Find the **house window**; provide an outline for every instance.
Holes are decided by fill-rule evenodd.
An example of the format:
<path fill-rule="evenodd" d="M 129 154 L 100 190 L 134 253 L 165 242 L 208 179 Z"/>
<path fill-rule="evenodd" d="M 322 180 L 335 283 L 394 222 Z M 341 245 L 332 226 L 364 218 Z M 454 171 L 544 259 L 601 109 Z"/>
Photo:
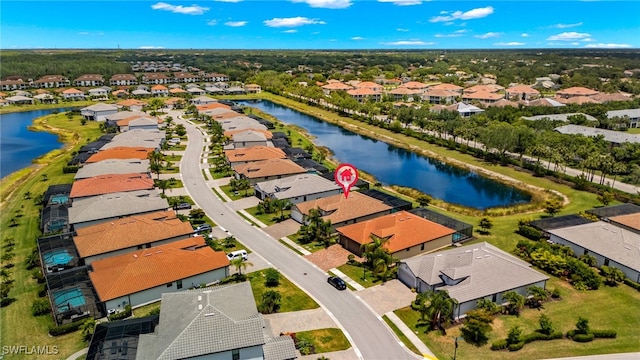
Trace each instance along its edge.
<path fill-rule="evenodd" d="M 421 249 L 419 250 L 424 251 L 425 244 L 423 242 L 421 245 Z"/>
<path fill-rule="evenodd" d="M 182 289 L 182 280 L 178 280 L 176 283 L 177 287 L 177 289 Z"/>
<path fill-rule="evenodd" d="M 604 262 L 604 266 L 609 266 L 609 261 L 611 261 L 607 258 L 605 258 Z"/>
<path fill-rule="evenodd" d="M 166 284 L 167 288 L 168 288 L 172 287 L 173 283 L 171 282 Z"/>
<path fill-rule="evenodd" d="M 240 358 L 239 349 L 233 349 L 232 352 L 232 360 L 239 360 Z"/>
<path fill-rule="evenodd" d="M 588 253 L 590 252 L 586 249 L 585 248 L 583 254 L 586 255 L 590 254 Z"/>
<path fill-rule="evenodd" d="M 497 294 L 493 294 L 492 298 L 492 302 L 496 302 L 497 300 Z"/>

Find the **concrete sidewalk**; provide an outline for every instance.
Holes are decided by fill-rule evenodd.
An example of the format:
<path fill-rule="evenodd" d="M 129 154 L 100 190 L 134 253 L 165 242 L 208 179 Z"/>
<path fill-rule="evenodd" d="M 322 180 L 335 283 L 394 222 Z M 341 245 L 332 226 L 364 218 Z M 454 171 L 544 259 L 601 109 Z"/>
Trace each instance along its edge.
<path fill-rule="evenodd" d="M 432 359 L 437 360 L 437 357 L 432 352 L 416 335 L 408 326 L 391 311 L 384 314 L 391 320 L 391 321 L 409 340 L 418 350 L 422 354 L 425 359 Z"/>
<path fill-rule="evenodd" d="M 364 287 L 340 271 L 336 268 L 333 268 L 329 270 L 329 271 L 342 279 L 357 291 L 360 291 L 365 289 Z"/>
<path fill-rule="evenodd" d="M 299 252 L 304 256 L 309 255 L 312 253 L 310 252 L 291 240 L 287 237 L 284 237 L 280 239 Z"/>

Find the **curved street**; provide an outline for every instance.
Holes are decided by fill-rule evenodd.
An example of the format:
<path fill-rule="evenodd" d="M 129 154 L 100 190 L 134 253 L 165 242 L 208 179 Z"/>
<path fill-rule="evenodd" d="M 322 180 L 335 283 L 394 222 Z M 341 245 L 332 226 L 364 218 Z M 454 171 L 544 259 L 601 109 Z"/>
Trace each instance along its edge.
<path fill-rule="evenodd" d="M 326 280 L 326 274 L 314 265 L 281 244 L 263 231 L 249 224 L 215 195 L 203 176 L 202 165 L 201 155 L 207 144 L 201 131 L 197 126 L 174 116 L 178 123 L 182 123 L 187 130 L 189 141 L 180 165 L 183 184 L 192 199 L 215 222 L 233 233 L 242 243 L 265 259 L 270 264 L 316 300 L 328 313 L 341 328 L 349 339 L 358 357 L 362 359 L 415 359 L 419 357 L 402 345 L 381 318 L 376 315 L 372 309 L 351 291 L 336 291 Z"/>

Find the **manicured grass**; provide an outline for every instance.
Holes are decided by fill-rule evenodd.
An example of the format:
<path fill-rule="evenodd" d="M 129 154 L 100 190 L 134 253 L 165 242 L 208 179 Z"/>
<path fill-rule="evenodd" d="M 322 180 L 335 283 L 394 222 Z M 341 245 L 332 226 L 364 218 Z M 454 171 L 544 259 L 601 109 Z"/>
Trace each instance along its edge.
<path fill-rule="evenodd" d="M 175 145 L 168 147 L 167 151 L 185 151 L 187 146 L 187 145 L 178 144 L 176 145 Z"/>
<path fill-rule="evenodd" d="M 298 340 L 304 340 L 308 341 L 314 345 L 315 354 L 319 354 L 324 353 L 344 350 L 348 349 L 352 346 L 342 331 L 337 328 L 325 328 L 323 329 L 318 329 L 314 330 L 297 332 L 296 336 Z"/>
<path fill-rule="evenodd" d="M 265 286 L 265 269 L 248 274 L 251 284 L 255 300 L 257 305 L 261 304 L 262 295 L 269 290 L 274 290 L 280 293 L 281 297 L 281 306 L 279 312 L 287 312 L 305 310 L 318 308 L 319 306 L 316 302 L 303 291 L 292 283 L 282 274 L 280 277 L 280 283 L 277 287 L 269 288 Z"/>
<path fill-rule="evenodd" d="M 167 163 L 166 167 L 161 170 L 160 173 L 163 174 L 173 174 L 178 173 L 180 172 L 179 163 L 175 162 L 170 162 L 168 163 Z"/>
<path fill-rule="evenodd" d="M 243 212 L 237 211 L 236 213 L 248 222 L 253 226 L 258 227 L 260 227 L 257 223 L 242 213 Z"/>
<path fill-rule="evenodd" d="M 150 312 L 154 311 L 155 309 L 159 309 L 161 305 L 161 301 L 157 301 L 132 310 L 133 314 L 133 317 L 138 317 L 136 318 L 144 317 L 150 315 Z"/>
<path fill-rule="evenodd" d="M 393 331 L 403 344 L 410 350 L 415 353 L 419 355 L 423 355 L 420 352 L 399 328 L 385 315 L 383 315 L 382 318 L 385 322 Z"/>
<path fill-rule="evenodd" d="M 629 130 L 628 128 L 628 133 L 633 134 L 640 134 L 640 128 L 630 128 Z"/>
<path fill-rule="evenodd" d="M 34 199 L 24 199 L 24 193 L 28 191 L 33 198 L 44 193 L 50 185 L 72 183 L 74 174 L 62 174 L 62 168 L 71 157 L 70 151 L 76 151 L 90 139 L 96 139 L 100 134 L 97 122 L 89 122 L 83 127 L 78 119 L 68 120 L 64 114 L 48 115 L 41 121 L 42 125 L 51 129 L 56 128 L 64 131 L 64 139 L 70 142 L 65 145 L 69 152 L 49 159 L 48 163 L 42 167 L 20 172 L 20 176 L 13 176 L 8 179 L 16 182 L 15 187 L 10 184 L 4 184 L 2 198 L 6 200 L 2 203 L 0 213 L 1 239 L 15 238 L 14 252 L 15 256 L 12 261 L 15 265 L 11 270 L 14 281 L 9 297 L 17 299 L 12 304 L 0 309 L 0 320 L 3 345 L 57 346 L 59 350 L 59 357 L 63 359 L 87 345 L 81 341 L 81 336 L 78 332 L 52 338 L 48 334 L 48 327 L 54 324 L 51 316 L 32 317 L 31 306 L 34 300 L 38 298 L 38 290 L 43 286 L 31 278 L 32 271 L 25 269 L 24 260 L 36 246 L 36 239 L 40 236 L 39 227 L 40 208 L 34 204 Z M 19 208 L 22 212 L 18 226 L 10 227 L 8 222 Z M 23 354 L 10 357 L 14 359 L 34 358 Z M 42 174 L 46 174 L 47 181 L 43 181 Z M 13 187 L 13 193 L 9 193 Z"/>
<path fill-rule="evenodd" d="M 231 185 L 222 185 L 224 186 L 220 186 L 221 190 L 233 201 L 241 199 L 248 197 L 253 196 L 253 191 L 252 189 L 242 190 L 237 192 L 237 196 L 235 193 L 232 189 Z"/>
<path fill-rule="evenodd" d="M 182 158 L 182 155 L 168 154 L 170 155 L 165 154 L 164 159 L 165 161 L 174 162 L 180 162 Z"/>
<path fill-rule="evenodd" d="M 213 179 L 218 180 L 216 179 L 221 179 L 227 177 L 229 177 L 233 175 L 233 172 L 231 171 L 219 172 L 215 170 L 217 169 L 210 168 L 209 171 Z"/>
<path fill-rule="evenodd" d="M 278 242 L 290 249 L 299 255 L 303 256 L 303 254 L 297 249 L 293 247 L 288 243 L 281 239 L 279 239 Z"/>
<path fill-rule="evenodd" d="M 492 326 L 493 330 L 489 334 L 489 344 L 478 348 L 463 341 L 459 341 L 458 355 L 460 359 L 513 359 L 515 355 L 519 360 L 549 358 L 561 356 L 580 356 L 598 354 L 640 351 L 640 334 L 637 330 L 640 319 L 640 314 L 637 310 L 640 306 L 640 292 L 624 285 L 613 288 L 604 286 L 594 291 L 578 291 L 562 280 L 552 277 L 547 284 L 547 289 L 560 288 L 563 300 L 546 302 L 542 311 L 525 308 L 520 317 L 501 315 L 494 319 Z M 506 337 L 510 328 L 517 325 L 523 330 L 523 334 L 531 333 L 539 328 L 538 319 L 544 312 L 553 322 L 554 328 L 564 333 L 574 328 L 579 316 L 587 318 L 592 329 L 617 331 L 617 339 L 597 339 L 588 343 L 579 343 L 566 339 L 534 342 L 526 345 L 516 354 L 505 351 L 490 351 L 490 344 Z M 418 335 L 439 358 L 446 358 L 452 355 L 454 345 L 453 336 L 460 336 L 460 324 L 447 330 L 447 335 L 443 336 L 436 332 L 424 333 L 424 328 L 417 329 L 415 325 L 420 315 L 408 307 L 395 312 L 413 331 L 419 331 Z"/>
<path fill-rule="evenodd" d="M 258 206 L 248 208 L 244 210 L 268 226 L 273 225 L 277 223 L 285 220 L 290 217 L 290 210 L 283 210 L 284 217 L 281 217 L 280 210 L 275 213 L 268 214 L 264 213 L 258 211 Z"/>
<path fill-rule="evenodd" d="M 339 270 L 350 278 L 366 288 L 376 285 L 382 284 L 382 281 L 374 277 L 370 270 L 356 265 L 345 264 L 336 268 Z"/>
<path fill-rule="evenodd" d="M 173 180 L 169 179 L 167 179 L 167 187 L 166 192 L 169 189 L 181 188 L 184 187 L 182 181 L 176 178 L 173 178 Z M 157 183 L 157 179 L 154 179 L 154 183 L 156 184 L 156 188 L 158 186 Z"/>
<path fill-rule="evenodd" d="M 216 188 L 212 188 L 212 190 L 216 195 L 222 202 L 227 202 L 226 197 L 225 199 Z"/>
<path fill-rule="evenodd" d="M 306 244 L 301 243 L 299 240 L 299 235 L 296 233 L 287 236 L 288 238 L 308 251 L 313 253 L 314 252 L 325 249 L 324 245 L 318 242 L 313 242 Z"/>

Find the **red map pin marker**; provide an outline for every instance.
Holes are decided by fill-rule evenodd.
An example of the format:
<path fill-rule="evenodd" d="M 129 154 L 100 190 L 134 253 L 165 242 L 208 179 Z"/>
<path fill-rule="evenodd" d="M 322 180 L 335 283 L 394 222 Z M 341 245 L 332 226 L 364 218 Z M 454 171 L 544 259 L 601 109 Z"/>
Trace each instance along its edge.
<path fill-rule="evenodd" d="M 341 186 L 344 192 L 345 198 L 347 198 L 351 187 L 357 182 L 359 178 L 357 169 L 353 165 L 347 164 L 342 164 L 337 167 L 334 174 L 334 178 L 337 184 Z"/>

